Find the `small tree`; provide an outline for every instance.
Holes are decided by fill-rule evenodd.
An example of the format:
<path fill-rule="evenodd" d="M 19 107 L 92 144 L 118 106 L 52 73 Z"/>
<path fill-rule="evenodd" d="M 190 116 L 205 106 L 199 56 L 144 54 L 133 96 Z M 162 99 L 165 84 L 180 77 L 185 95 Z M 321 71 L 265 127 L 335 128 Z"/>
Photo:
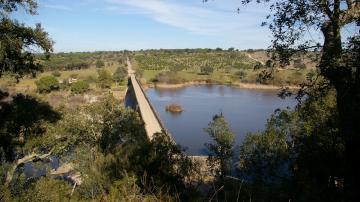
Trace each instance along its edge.
<path fill-rule="evenodd" d="M 89 86 L 88 82 L 84 81 L 78 81 L 76 82 L 71 85 L 71 89 L 72 93 L 77 94 L 81 94 L 87 92 L 89 90 Z"/>
<path fill-rule="evenodd" d="M 201 73 L 204 74 L 208 75 L 212 73 L 214 70 L 211 66 L 205 66 L 201 67 Z"/>
<path fill-rule="evenodd" d="M 209 143 L 205 144 L 209 151 L 210 152 L 208 161 L 213 170 L 215 170 L 218 175 L 222 178 L 231 171 L 231 160 L 233 153 L 234 135 L 230 129 L 229 126 L 224 117 L 222 113 L 219 115 L 214 115 L 213 119 L 205 130 L 214 141 L 214 143 Z"/>
<path fill-rule="evenodd" d="M 104 69 L 100 69 L 98 72 L 98 85 L 99 87 L 104 89 L 105 88 L 111 88 L 112 80 L 111 75 L 108 71 Z"/>
<path fill-rule="evenodd" d="M 42 77 L 34 83 L 37 85 L 37 90 L 41 93 L 48 93 L 52 91 L 52 90 L 56 90 L 59 89 L 59 83 L 57 79 L 53 76 L 46 76 Z"/>
<path fill-rule="evenodd" d="M 245 71 L 241 70 L 237 72 L 236 71 L 236 76 L 240 79 L 242 80 L 243 79 L 247 76 L 247 73 Z"/>
<path fill-rule="evenodd" d="M 113 79 L 114 81 L 119 83 L 124 81 L 124 80 L 127 75 L 127 71 L 125 67 L 121 66 L 117 68 L 113 75 Z"/>
<path fill-rule="evenodd" d="M 97 61 L 96 61 L 95 65 L 97 68 L 101 68 L 105 66 L 105 63 L 103 61 L 99 60 Z"/>

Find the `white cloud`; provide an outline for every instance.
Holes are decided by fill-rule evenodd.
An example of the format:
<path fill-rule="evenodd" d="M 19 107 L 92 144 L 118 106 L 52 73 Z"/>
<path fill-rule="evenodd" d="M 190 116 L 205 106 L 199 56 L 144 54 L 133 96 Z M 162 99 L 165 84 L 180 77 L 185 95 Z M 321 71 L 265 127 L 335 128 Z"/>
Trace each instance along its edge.
<path fill-rule="evenodd" d="M 72 9 L 68 7 L 63 5 L 53 4 L 48 4 L 44 3 L 39 5 L 42 7 L 52 9 L 59 10 L 68 11 L 72 11 Z"/>
<path fill-rule="evenodd" d="M 236 14 L 236 7 L 232 7 L 229 9 L 220 9 L 208 8 L 208 5 L 204 4 L 194 4 L 178 3 L 182 1 L 166 0 L 168 1 L 160 0 L 105 0 L 109 5 L 106 9 L 124 14 L 139 14 L 146 15 L 158 22 L 187 30 L 191 32 L 203 35 L 225 35 L 229 34 L 233 35 L 240 32 L 245 29 L 257 29 L 261 21 L 255 22 L 251 19 L 254 17 L 249 14 Z M 235 12 L 231 12 L 233 8 Z"/>

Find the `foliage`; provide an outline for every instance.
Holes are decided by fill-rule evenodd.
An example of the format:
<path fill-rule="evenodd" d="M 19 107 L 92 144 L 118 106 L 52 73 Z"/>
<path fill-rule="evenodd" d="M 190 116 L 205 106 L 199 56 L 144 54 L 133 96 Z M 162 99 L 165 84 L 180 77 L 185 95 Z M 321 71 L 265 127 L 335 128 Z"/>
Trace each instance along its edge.
<path fill-rule="evenodd" d="M 41 179 L 37 181 L 33 184 L 20 196 L 18 200 L 23 201 L 50 201 L 59 202 L 63 201 L 67 198 L 69 201 L 69 196 L 71 192 L 71 187 L 66 181 L 42 177 Z"/>
<path fill-rule="evenodd" d="M 95 65 L 97 68 L 101 68 L 105 66 L 105 65 L 104 61 L 100 60 L 99 60 L 97 61 L 96 61 Z"/>
<path fill-rule="evenodd" d="M 121 66 L 117 68 L 113 75 L 113 80 L 116 82 L 120 83 L 124 81 L 128 73 L 126 68 L 122 66 Z"/>
<path fill-rule="evenodd" d="M 342 168 L 345 142 L 339 131 L 338 125 L 336 105 L 334 92 L 331 91 L 321 99 L 315 99 L 310 98 L 295 111 L 287 110 L 277 111 L 268 122 L 265 132 L 259 133 L 249 134 L 245 139 L 241 147 L 240 155 L 239 170 L 242 178 L 247 179 L 253 193 L 260 200 L 271 199 L 276 200 L 293 199 L 317 201 L 338 201 L 343 194 L 341 180 L 344 175 Z"/>
<path fill-rule="evenodd" d="M 111 74 L 106 70 L 104 69 L 100 69 L 98 72 L 98 81 L 97 83 L 99 87 L 104 89 L 107 88 L 111 88 L 112 82 Z"/>
<path fill-rule="evenodd" d="M 0 157 L 0 159 L 4 158 L 9 161 L 12 161 L 15 157 L 19 155 L 17 152 L 21 152 L 25 150 L 22 148 L 27 141 L 33 138 L 44 134 L 45 130 L 44 123 L 53 123 L 61 118 L 60 114 L 52 109 L 48 104 L 37 99 L 33 97 L 26 95 L 19 94 L 11 97 L 11 101 L 1 100 L 0 103 L 0 125 L 1 149 L 4 153 L 5 156 Z M 5 98 L 9 98 L 6 95 Z"/>
<path fill-rule="evenodd" d="M 71 89 L 72 93 L 77 94 L 81 94 L 87 92 L 89 90 L 89 86 L 88 82 L 84 81 L 78 81 L 76 82 L 71 84 Z"/>
<path fill-rule="evenodd" d="M 243 79 L 246 77 L 247 73 L 245 71 L 241 70 L 235 73 L 238 78 L 242 80 Z"/>
<path fill-rule="evenodd" d="M 336 89 L 336 103 L 338 114 L 340 135 L 342 138 L 335 143 L 342 144 L 342 140 L 345 140 L 345 155 L 343 159 L 346 163 L 337 166 L 346 171 L 344 176 L 340 176 L 340 181 L 344 181 L 344 191 L 343 200 L 354 201 L 359 200 L 358 183 L 360 180 L 360 172 L 357 168 L 358 158 L 358 153 L 360 153 L 360 128 L 357 120 L 360 120 L 360 108 L 358 104 L 360 101 L 360 77 L 358 76 L 360 71 L 358 59 L 359 51 L 356 40 L 359 36 L 359 32 L 355 33 L 346 39 L 342 33 L 342 29 L 346 29 L 346 26 L 352 25 L 356 28 L 359 28 L 360 5 L 359 1 L 351 0 L 319 1 L 300 1 L 296 0 L 286 1 L 279 1 L 275 0 L 270 2 L 271 13 L 268 17 L 270 21 L 269 27 L 273 34 L 274 38 L 272 42 L 273 59 L 277 61 L 282 65 L 287 65 L 298 53 L 315 52 L 321 49 L 320 55 L 320 59 L 318 67 L 320 76 L 327 81 L 322 83 L 322 87 L 314 87 L 318 79 L 315 79 L 302 85 L 302 89 L 298 93 L 299 96 L 315 96 L 310 93 L 314 89 L 318 91 L 316 99 L 321 98 L 323 92 L 330 88 Z M 305 37 L 309 30 L 319 31 L 322 35 L 324 40 L 323 43 Z M 329 181 L 333 181 L 334 175 L 329 175 L 316 183 L 324 184 Z M 311 180 L 304 183 L 304 186 L 311 186 L 315 182 Z M 274 69 L 270 67 L 270 72 L 263 75 L 270 78 Z M 327 193 L 332 193 L 331 186 L 323 190 Z M 329 154 L 333 158 L 337 158 L 337 152 Z M 244 5 L 250 2 L 252 0 L 243 0 Z M 255 1 L 259 3 L 270 1 L 264 0 Z"/>
<path fill-rule="evenodd" d="M 53 76 L 44 76 L 35 82 L 37 87 L 37 90 L 41 93 L 48 93 L 54 90 L 58 90 L 59 88 L 59 83 L 57 79 Z"/>
<path fill-rule="evenodd" d="M 294 60 L 294 68 L 301 69 L 306 69 L 306 65 L 304 63 L 301 59 L 298 59 Z"/>
<path fill-rule="evenodd" d="M 204 66 L 202 67 L 201 67 L 200 71 L 202 74 L 206 74 L 207 75 L 211 74 L 214 70 L 211 66 Z"/>
<path fill-rule="evenodd" d="M 230 66 L 234 68 L 247 67 L 245 68 L 251 69 L 255 63 L 255 61 L 245 55 L 244 53 L 233 51 L 229 53 L 228 51 L 210 51 L 203 49 L 194 49 L 192 50 L 164 50 L 156 51 L 154 50 L 143 53 L 138 53 L 135 55 L 135 59 L 141 69 L 148 70 L 171 70 L 173 69 L 177 71 L 184 70 L 191 70 L 196 72 L 200 72 L 201 67 L 209 66 L 211 65 L 216 70 L 224 68 L 226 66 Z"/>
<path fill-rule="evenodd" d="M 157 75 L 155 79 L 156 82 L 164 83 L 175 84 L 182 83 L 186 80 L 179 75 L 178 73 L 172 71 L 168 71 L 166 72 L 162 72 Z"/>
<path fill-rule="evenodd" d="M 41 65 L 37 61 L 34 54 L 31 50 L 37 49 L 44 52 L 47 59 L 52 49 L 53 42 L 49 39 L 48 34 L 43 29 L 40 24 L 36 24 L 35 28 L 25 26 L 17 21 L 10 18 L 12 13 L 22 8 L 29 14 L 34 15 L 36 12 L 37 5 L 35 1 L 31 0 L 22 0 L 18 1 L 12 0 L 7 1 L 1 1 L 0 6 L 0 45 L 0 77 L 5 73 L 11 73 L 18 79 L 27 74 L 31 74 L 35 76 L 37 72 L 42 69 Z"/>
<path fill-rule="evenodd" d="M 214 143 L 207 143 L 206 146 L 210 152 L 209 159 L 209 163 L 212 169 L 215 170 L 216 174 L 222 178 L 230 173 L 231 169 L 231 160 L 233 153 L 234 139 L 234 135 L 231 131 L 229 126 L 224 117 L 222 113 L 221 115 L 214 115 L 213 119 L 205 130 L 214 141 Z"/>

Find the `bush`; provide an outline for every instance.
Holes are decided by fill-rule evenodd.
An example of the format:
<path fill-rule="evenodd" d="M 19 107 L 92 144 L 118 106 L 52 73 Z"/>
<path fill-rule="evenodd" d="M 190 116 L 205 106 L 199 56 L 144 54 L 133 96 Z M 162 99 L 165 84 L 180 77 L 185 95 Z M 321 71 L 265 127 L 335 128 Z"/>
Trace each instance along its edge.
<path fill-rule="evenodd" d="M 116 82 L 120 83 L 124 81 L 126 76 L 127 76 L 128 72 L 127 74 L 127 69 L 125 67 L 121 66 L 117 68 L 113 75 L 113 80 Z"/>
<path fill-rule="evenodd" d="M 97 68 L 100 68 L 105 66 L 105 63 L 103 61 L 99 60 L 98 61 L 97 60 L 95 64 Z"/>
<path fill-rule="evenodd" d="M 52 75 L 55 77 L 60 77 L 61 75 L 61 73 L 57 70 L 56 70 L 52 72 Z"/>
<path fill-rule="evenodd" d="M 239 70 L 241 71 L 236 72 L 236 76 L 240 79 L 241 79 L 241 80 L 245 78 L 247 74 L 245 71 Z"/>
<path fill-rule="evenodd" d="M 59 88 L 59 83 L 57 79 L 53 76 L 45 76 L 43 77 L 42 77 L 38 80 L 35 82 L 37 87 L 37 90 L 41 93 L 48 93 L 52 91 L 53 90 L 58 90 Z"/>
<path fill-rule="evenodd" d="M 202 67 L 201 68 L 201 73 L 204 74 L 208 75 L 209 74 L 213 72 L 214 70 L 215 69 L 209 66 L 204 66 Z"/>
<path fill-rule="evenodd" d="M 89 90 L 89 86 L 88 82 L 84 81 L 78 81 L 74 83 L 71 86 L 71 92 L 75 94 L 81 94 L 87 92 Z"/>
<path fill-rule="evenodd" d="M 168 72 L 162 72 L 158 74 L 154 80 L 161 83 L 176 84 L 182 83 L 186 81 L 186 80 L 175 72 L 170 72 L 170 71 Z"/>
<path fill-rule="evenodd" d="M 112 82 L 112 78 L 109 72 L 103 69 L 102 69 L 98 71 L 98 85 L 99 87 L 104 89 L 105 88 L 111 88 Z"/>

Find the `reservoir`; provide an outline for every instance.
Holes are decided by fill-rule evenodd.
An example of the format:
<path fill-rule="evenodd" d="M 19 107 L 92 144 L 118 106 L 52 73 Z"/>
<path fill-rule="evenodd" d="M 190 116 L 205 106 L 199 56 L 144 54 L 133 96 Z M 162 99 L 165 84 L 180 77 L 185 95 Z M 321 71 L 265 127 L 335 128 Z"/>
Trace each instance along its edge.
<path fill-rule="evenodd" d="M 147 96 L 158 113 L 165 126 L 170 132 L 176 143 L 186 148 L 186 153 L 192 155 L 206 155 L 207 151 L 204 144 L 212 141 L 204 130 L 215 114 L 222 113 L 229 124 L 231 129 L 235 133 L 236 147 L 240 144 L 247 133 L 260 131 L 264 129 L 267 120 L 276 109 L 284 109 L 288 107 L 294 107 L 296 104 L 296 100 L 292 98 L 281 99 L 277 96 L 278 90 L 271 90 L 245 89 L 228 86 L 218 85 L 199 85 L 182 88 L 170 89 L 151 88 L 146 91 Z M 184 111 L 178 114 L 174 114 L 170 113 L 165 110 L 166 105 L 173 103 L 181 105 Z"/>

